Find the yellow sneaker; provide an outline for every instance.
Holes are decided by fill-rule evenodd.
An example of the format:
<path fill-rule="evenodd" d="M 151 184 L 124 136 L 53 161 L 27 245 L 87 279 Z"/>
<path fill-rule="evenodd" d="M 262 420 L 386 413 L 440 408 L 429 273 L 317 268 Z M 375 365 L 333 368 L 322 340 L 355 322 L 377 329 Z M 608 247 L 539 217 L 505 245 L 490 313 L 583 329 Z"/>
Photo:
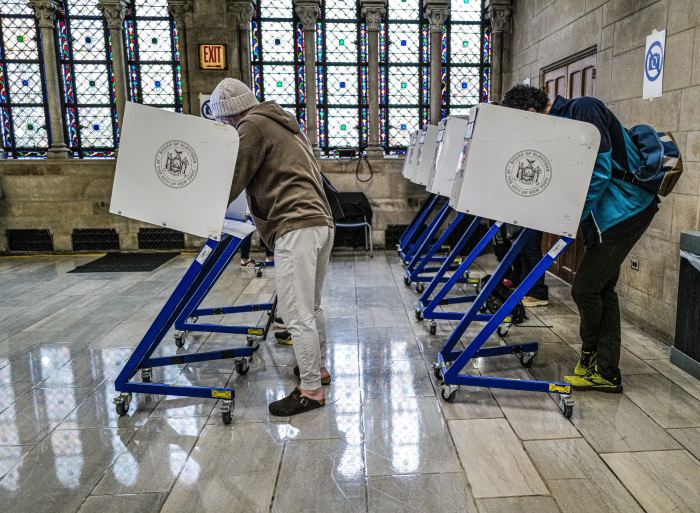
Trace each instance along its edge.
<path fill-rule="evenodd" d="M 591 390 L 609 393 L 622 393 L 623 389 L 621 383 L 615 383 L 608 380 L 596 371 L 593 371 L 584 376 L 565 376 L 564 381 L 572 386 L 573 390 Z"/>
<path fill-rule="evenodd" d="M 573 373 L 577 376 L 584 376 L 590 372 L 594 371 L 597 360 L 597 352 L 593 351 L 587 352 L 582 351 L 580 356 L 577 362 Z"/>

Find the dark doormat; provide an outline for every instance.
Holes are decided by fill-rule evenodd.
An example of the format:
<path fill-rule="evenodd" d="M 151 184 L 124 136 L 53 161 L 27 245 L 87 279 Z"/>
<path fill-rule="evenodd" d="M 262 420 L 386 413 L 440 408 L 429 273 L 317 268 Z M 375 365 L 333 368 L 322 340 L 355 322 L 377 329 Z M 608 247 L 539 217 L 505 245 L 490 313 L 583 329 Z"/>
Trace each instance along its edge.
<path fill-rule="evenodd" d="M 154 270 L 173 258 L 179 255 L 178 251 L 167 253 L 110 253 L 98 259 L 75 268 L 69 273 L 87 273 L 110 272 L 149 272 Z"/>

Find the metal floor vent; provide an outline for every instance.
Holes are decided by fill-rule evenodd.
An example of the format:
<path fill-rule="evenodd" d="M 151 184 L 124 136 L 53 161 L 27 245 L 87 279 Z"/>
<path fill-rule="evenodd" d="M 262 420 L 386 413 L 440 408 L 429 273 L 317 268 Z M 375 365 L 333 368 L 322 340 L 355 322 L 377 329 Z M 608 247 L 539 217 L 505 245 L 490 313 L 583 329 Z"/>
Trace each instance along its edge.
<path fill-rule="evenodd" d="M 408 225 L 395 225 L 391 224 L 387 226 L 385 232 L 385 248 L 394 248 L 398 243 L 401 236 L 406 229 Z"/>
<path fill-rule="evenodd" d="M 140 228 L 138 235 L 138 249 L 162 250 L 185 249 L 185 242 L 184 233 L 166 228 Z"/>
<path fill-rule="evenodd" d="M 338 248 L 360 248 L 364 249 L 366 244 L 365 237 L 365 227 L 356 227 L 350 228 L 336 227 L 333 247 Z"/>
<path fill-rule="evenodd" d="M 97 229 L 74 229 L 72 235 L 72 245 L 74 251 L 117 251 L 120 249 L 119 242 L 119 236 L 115 229 L 105 229 L 99 228 Z"/>
<path fill-rule="evenodd" d="M 8 244 L 8 251 L 26 252 L 33 251 L 43 252 L 54 250 L 53 241 L 50 231 L 46 229 L 7 229 L 6 233 Z"/>

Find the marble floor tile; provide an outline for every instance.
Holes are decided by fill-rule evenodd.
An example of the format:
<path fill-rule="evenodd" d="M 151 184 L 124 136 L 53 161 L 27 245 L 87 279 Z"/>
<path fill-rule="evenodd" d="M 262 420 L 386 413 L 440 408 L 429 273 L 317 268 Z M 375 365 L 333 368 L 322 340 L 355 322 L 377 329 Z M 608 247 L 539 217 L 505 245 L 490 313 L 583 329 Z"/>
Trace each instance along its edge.
<path fill-rule="evenodd" d="M 30 383 L 15 383 L 11 384 L 0 384 L 0 413 L 13 404 L 26 393 L 33 388 L 34 385 Z"/>
<path fill-rule="evenodd" d="M 385 476 L 369 477 L 368 482 L 368 513 L 406 513 L 429 512 L 454 513 L 476 513 L 477 509 L 463 473 L 403 475 L 405 476 Z"/>
<path fill-rule="evenodd" d="M 632 497 L 587 442 L 583 438 L 576 439 L 529 441 L 523 443 L 527 453 L 536 466 L 540 474 L 545 480 L 554 498 L 563 512 L 592 511 L 599 513 L 642 513 L 643 511 Z"/>
<path fill-rule="evenodd" d="M 447 426 L 440 413 L 436 398 L 405 398 L 388 401 L 383 398 L 368 400 L 363 407 L 367 472 L 369 476 L 458 472 L 460 468 L 456 451 L 448 432 Z"/>
<path fill-rule="evenodd" d="M 59 344 L 41 344 L 36 346 L 25 354 L 11 361 L 0 370 L 0 383 L 39 383 L 49 378 L 74 357 L 76 356 L 77 351 L 69 345 Z"/>
<path fill-rule="evenodd" d="M 357 321 L 360 328 L 365 327 L 380 327 L 389 328 L 401 326 L 410 326 L 411 322 L 403 305 L 399 306 L 388 306 L 358 307 Z"/>
<path fill-rule="evenodd" d="M 700 427 L 700 402 L 671 381 L 660 375 L 635 375 L 624 378 L 624 393 L 648 415 L 654 419 L 661 427 L 668 428 Z"/>
<path fill-rule="evenodd" d="M 555 502 L 551 497 L 527 496 L 521 497 L 512 497 L 500 498 L 480 499 L 476 501 L 478 505 L 481 513 L 561 513 Z"/>
<path fill-rule="evenodd" d="M 691 453 L 700 460 L 700 428 L 687 428 L 683 429 L 669 429 L 668 433 L 674 437 L 679 442 Z"/>
<path fill-rule="evenodd" d="M 34 444 L 40 441 L 55 428 L 81 404 L 93 390 L 88 388 L 46 389 L 41 388 L 30 391 L 4 410 L 0 415 L 0 445 L 19 445 Z"/>
<path fill-rule="evenodd" d="M 386 361 L 379 365 L 372 363 L 365 363 L 361 370 L 361 376 L 362 396 L 363 400 L 378 398 L 400 400 L 405 398 L 431 396 L 435 395 L 428 370 L 423 360 L 400 360 L 396 361 Z"/>
<path fill-rule="evenodd" d="M 41 387 L 52 388 L 87 387 L 97 388 L 104 380 L 117 375 L 131 354 L 131 348 L 106 348 L 104 349 L 87 349 L 71 360 L 65 365 L 51 374 L 49 378 L 42 383 Z"/>
<path fill-rule="evenodd" d="M 396 292 L 395 287 L 369 286 L 362 286 L 358 285 L 355 289 L 355 294 L 358 307 L 366 307 L 387 306 L 402 305 L 401 297 Z"/>
<path fill-rule="evenodd" d="M 634 327 L 622 328 L 622 346 L 629 350 L 638 357 L 644 360 L 651 359 L 668 359 L 670 355 L 670 347 L 657 339 L 638 328 Z"/>
<path fill-rule="evenodd" d="M 268 513 L 271 504 L 283 447 L 274 424 L 254 423 L 235 423 L 230 426 L 220 425 L 205 426 L 199 438 L 162 509 L 162 513 L 263 513 Z"/>
<path fill-rule="evenodd" d="M 619 367 L 623 377 L 623 382 L 625 376 L 637 374 L 657 374 L 657 371 L 650 364 L 656 360 L 643 360 L 624 347 L 621 346 Z M 571 348 L 575 350 L 578 356 L 580 353 L 582 345 L 579 343 L 577 344 L 570 344 Z"/>
<path fill-rule="evenodd" d="M 576 406 L 571 420 L 578 429 L 597 452 L 622 452 L 633 451 L 675 449 L 680 448 L 672 437 L 628 398 L 621 394 L 600 394 L 583 392 L 575 394 Z"/>
<path fill-rule="evenodd" d="M 367 363 L 421 358 L 421 353 L 414 333 L 412 329 L 408 327 L 394 327 L 386 328 L 371 327 L 358 329 L 358 337 L 360 353 L 360 361 L 363 365 Z"/>
<path fill-rule="evenodd" d="M 670 362 L 670 360 L 664 359 L 662 360 L 648 360 L 647 363 L 696 399 L 700 400 L 700 380 L 692 376 Z"/>
<path fill-rule="evenodd" d="M 139 429 L 126 447 L 126 451 L 118 457 L 111 468 L 106 472 L 93 491 L 92 495 L 116 495 L 151 492 L 168 492 L 181 470 L 205 423 L 205 419 L 198 416 L 188 418 L 151 418 Z"/>
<path fill-rule="evenodd" d="M 484 418 L 499 418 L 504 416 L 502 411 L 492 393 L 490 389 L 479 387 L 462 387 L 457 395 L 457 399 L 451 403 L 440 399 L 439 404 L 443 415 L 447 420 L 464 420 Z M 478 371 L 470 371 L 474 373 L 478 375 Z"/>
<path fill-rule="evenodd" d="M 647 513 L 666 513 L 671 511 L 679 513 L 696 513 L 700 504 L 700 463 L 686 451 L 662 451 L 606 454 L 601 456 L 621 481 L 640 503 Z"/>
<path fill-rule="evenodd" d="M 283 455 L 272 509 L 272 513 L 285 513 L 293 511 L 325 511 L 341 513 L 362 512 L 367 511 L 364 458 L 361 445 L 348 443 L 344 440 L 335 439 L 331 440 L 295 440 L 287 443 Z"/>
<path fill-rule="evenodd" d="M 138 493 L 140 494 L 122 495 L 89 496 L 77 512 L 79 513 L 156 513 L 160 512 L 161 508 L 167 497 L 167 493 Z"/>
<path fill-rule="evenodd" d="M 548 495 L 548 491 L 517 437 L 505 419 L 449 420 L 449 428 L 453 438 L 474 497 L 478 499 L 483 498 L 509 496 Z"/>
<path fill-rule="evenodd" d="M 20 464 L 0 481 L 0 492 L 3 513 L 73 512 L 77 510 L 106 470 L 116 458 L 126 450 L 126 446 L 135 432 L 130 429 L 87 429 L 55 431 L 23 457 Z"/>
<path fill-rule="evenodd" d="M 348 343 L 357 344 L 358 342 L 358 318 L 344 318 L 327 317 L 326 321 L 327 343 L 332 344 Z"/>
<path fill-rule="evenodd" d="M 0 446 L 0 479 L 21 463 L 23 456 L 31 450 L 34 446 L 29 445 L 19 446 Z M 2 496 L 0 492 L 0 497 Z"/>

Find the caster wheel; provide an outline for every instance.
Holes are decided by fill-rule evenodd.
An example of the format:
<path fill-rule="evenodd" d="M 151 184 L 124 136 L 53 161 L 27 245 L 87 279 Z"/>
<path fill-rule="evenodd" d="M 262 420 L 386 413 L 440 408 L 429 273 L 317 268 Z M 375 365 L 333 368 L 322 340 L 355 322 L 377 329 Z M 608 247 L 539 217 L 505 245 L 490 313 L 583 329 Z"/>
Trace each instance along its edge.
<path fill-rule="evenodd" d="M 505 327 L 499 326 L 497 329 L 497 334 L 502 337 L 506 337 L 508 335 L 509 329 Z"/>
<path fill-rule="evenodd" d="M 566 395 L 560 395 L 559 404 L 559 408 L 565 418 L 570 419 L 573 413 L 574 405 L 574 401 L 570 395 L 564 394 Z"/>
<path fill-rule="evenodd" d="M 409 277 L 405 276 L 404 279 L 404 283 L 406 286 L 410 286 L 411 284 L 411 279 L 410 281 Z"/>
<path fill-rule="evenodd" d="M 180 348 L 184 347 L 186 337 L 185 332 L 176 332 L 174 335 L 174 339 L 176 347 Z"/>
<path fill-rule="evenodd" d="M 455 390 L 450 391 L 449 387 L 444 387 L 442 388 L 441 389 L 441 395 L 442 399 L 449 403 L 453 403 L 456 397 L 456 390 Z"/>
<path fill-rule="evenodd" d="M 416 284 L 416 292 L 421 293 L 425 290 L 425 288 L 424 284 L 420 283 L 418 284 Z"/>
<path fill-rule="evenodd" d="M 534 360 L 537 354 L 538 353 L 530 352 L 526 352 L 528 353 L 523 353 L 519 355 L 519 357 L 520 363 L 524 366 L 522 367 L 530 368 L 533 366 Z"/>
<path fill-rule="evenodd" d="M 198 322 L 198 317 L 196 316 L 192 317 L 191 316 L 188 320 L 189 322 L 194 323 Z"/>
<path fill-rule="evenodd" d="M 236 372 L 240 375 L 244 375 L 248 373 L 249 369 L 249 364 L 247 360 L 243 360 L 241 361 L 236 361 L 235 364 L 235 368 Z"/>
<path fill-rule="evenodd" d="M 416 320 L 421 321 L 423 320 L 423 316 L 422 312 L 420 308 L 418 308 L 415 310 L 415 314 Z"/>
<path fill-rule="evenodd" d="M 235 404 L 233 400 L 227 400 L 223 402 L 223 403 L 220 409 L 222 420 L 224 424 L 228 425 L 232 424 L 233 412 Z"/>
<path fill-rule="evenodd" d="M 256 270 L 256 276 L 257 278 L 261 278 L 263 275 L 263 274 L 262 270 L 258 270 L 257 272 Z"/>
<path fill-rule="evenodd" d="M 435 365 L 434 369 L 433 370 L 435 378 L 440 381 L 442 380 L 442 373 L 441 369 L 439 365 Z"/>
<path fill-rule="evenodd" d="M 246 343 L 247 347 L 251 347 L 255 352 L 260 346 L 260 338 L 255 336 L 248 336 L 246 339 Z"/>
<path fill-rule="evenodd" d="M 141 374 L 141 378 L 143 383 L 151 383 L 152 381 L 152 371 L 149 367 L 149 369 L 142 369 Z"/>
<path fill-rule="evenodd" d="M 224 424 L 229 425 L 232 423 L 232 414 L 229 410 L 229 412 L 223 412 L 222 415 L 222 420 Z"/>
<path fill-rule="evenodd" d="M 130 406 L 131 398 L 131 393 L 122 393 L 114 399 L 114 401 L 116 412 L 120 417 L 127 415 Z"/>
<path fill-rule="evenodd" d="M 431 335 L 435 335 L 436 333 L 437 325 L 434 323 L 432 323 L 429 327 L 429 334 Z"/>

